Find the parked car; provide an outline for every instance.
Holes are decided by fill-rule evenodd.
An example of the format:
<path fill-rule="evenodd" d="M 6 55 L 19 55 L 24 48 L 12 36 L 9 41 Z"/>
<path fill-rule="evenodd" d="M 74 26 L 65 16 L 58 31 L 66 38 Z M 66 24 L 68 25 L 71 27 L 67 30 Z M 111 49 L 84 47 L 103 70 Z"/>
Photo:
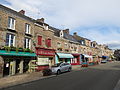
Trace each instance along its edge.
<path fill-rule="evenodd" d="M 107 63 L 107 60 L 102 60 L 101 63 Z"/>
<path fill-rule="evenodd" d="M 69 71 L 69 73 L 72 69 L 72 68 L 71 64 L 67 63 L 59 63 L 51 67 L 52 73 L 57 74 L 57 75 L 62 73 L 63 72 Z"/>

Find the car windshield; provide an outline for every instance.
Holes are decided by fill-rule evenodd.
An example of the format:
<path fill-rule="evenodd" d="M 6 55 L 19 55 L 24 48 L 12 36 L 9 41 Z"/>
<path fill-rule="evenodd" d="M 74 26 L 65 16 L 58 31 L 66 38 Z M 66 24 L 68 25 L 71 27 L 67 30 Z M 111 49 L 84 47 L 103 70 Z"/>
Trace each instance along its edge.
<path fill-rule="evenodd" d="M 61 63 L 58 63 L 54 65 L 51 67 L 56 67 L 60 66 Z"/>

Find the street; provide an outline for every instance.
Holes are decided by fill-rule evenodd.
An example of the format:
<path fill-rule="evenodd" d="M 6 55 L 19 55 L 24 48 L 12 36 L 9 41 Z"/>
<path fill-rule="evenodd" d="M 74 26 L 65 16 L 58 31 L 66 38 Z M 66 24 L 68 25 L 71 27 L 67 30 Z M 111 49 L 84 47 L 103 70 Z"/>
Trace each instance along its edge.
<path fill-rule="evenodd" d="M 87 68 L 82 69 L 78 71 L 74 71 L 66 73 L 60 74 L 62 75 L 55 76 L 51 78 L 48 78 L 39 80 L 24 84 L 18 85 L 11 87 L 3 89 L 6 90 L 114 90 L 115 87 L 120 78 L 120 62 L 109 62 L 109 63 L 93 66 L 91 66 Z M 1 81 L 0 83 L 2 83 Z"/>

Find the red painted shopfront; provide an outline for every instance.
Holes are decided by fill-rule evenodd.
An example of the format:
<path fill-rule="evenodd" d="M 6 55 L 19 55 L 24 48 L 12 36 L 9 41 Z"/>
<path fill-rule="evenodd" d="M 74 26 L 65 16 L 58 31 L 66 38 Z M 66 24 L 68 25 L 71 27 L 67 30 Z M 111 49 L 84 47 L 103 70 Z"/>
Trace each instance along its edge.
<path fill-rule="evenodd" d="M 46 68 L 50 68 L 48 67 L 51 66 L 55 64 L 55 50 L 54 49 L 42 48 L 36 47 L 37 61 L 37 66 L 38 64 L 37 69 L 38 70 L 42 70 Z"/>
<path fill-rule="evenodd" d="M 72 59 L 71 60 L 71 65 L 80 65 L 80 54 L 71 54 L 75 57 Z"/>

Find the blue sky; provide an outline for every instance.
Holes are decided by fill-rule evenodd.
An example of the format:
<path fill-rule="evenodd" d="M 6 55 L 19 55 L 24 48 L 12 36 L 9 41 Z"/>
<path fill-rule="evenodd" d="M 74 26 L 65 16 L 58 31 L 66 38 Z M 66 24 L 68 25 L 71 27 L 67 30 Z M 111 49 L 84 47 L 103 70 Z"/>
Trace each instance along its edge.
<path fill-rule="evenodd" d="M 75 32 L 79 33 L 77 34 L 79 35 L 87 38 L 93 41 L 95 40 L 96 41 L 100 44 L 106 44 L 110 46 L 108 47 L 115 49 L 120 48 L 120 0 L 0 0 L 0 3 L 6 6 L 18 11 L 22 9 L 26 11 L 26 15 L 36 19 L 39 18 L 44 17 L 46 22 L 51 25 L 58 28 L 62 29 L 69 28 L 71 34 Z"/>

